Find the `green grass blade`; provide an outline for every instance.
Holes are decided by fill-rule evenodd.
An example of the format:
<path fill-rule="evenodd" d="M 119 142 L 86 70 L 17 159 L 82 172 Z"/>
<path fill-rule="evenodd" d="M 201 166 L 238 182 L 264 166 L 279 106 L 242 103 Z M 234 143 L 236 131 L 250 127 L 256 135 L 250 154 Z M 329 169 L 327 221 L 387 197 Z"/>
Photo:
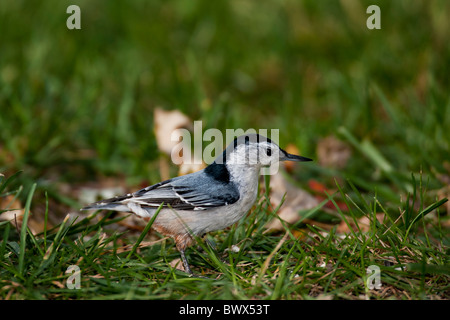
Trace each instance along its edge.
<path fill-rule="evenodd" d="M 351 207 L 348 201 L 346 200 L 348 199 L 354 203 L 357 208 L 359 208 L 347 194 L 345 194 L 343 190 L 336 179 L 335 178 L 335 183 L 340 193 L 342 198 L 348 209 L 348 211 L 359 233 L 361 234 L 361 230 L 359 226 L 358 220 Z M 333 203 L 338 209 L 341 215 L 342 217 L 343 215 L 343 214 L 334 201 Z M 348 225 L 347 221 L 345 220 L 350 230 L 351 229 L 352 229 L 351 225 Z"/>
<path fill-rule="evenodd" d="M 5 221 L 1 223 L 0 222 L 0 226 L 4 224 L 6 224 L 6 226 L 3 235 L 3 241 L 1 242 L 0 249 L 0 261 L 3 260 L 5 253 L 6 245 L 8 241 L 10 229 L 10 223 L 9 221 Z"/>
<path fill-rule="evenodd" d="M 448 201 L 447 197 L 432 204 L 420 212 L 411 222 L 408 227 L 406 231 L 405 238 L 406 239 L 410 231 L 410 230 L 414 224 L 428 214 Z"/>
<path fill-rule="evenodd" d="M 127 256 L 126 259 L 127 260 L 135 253 L 139 245 L 142 241 L 149 231 L 159 213 L 162 208 L 164 204 L 163 202 L 158 208 L 153 216 L 140 235 L 138 239 Z"/>
<path fill-rule="evenodd" d="M 29 218 L 31 204 L 32 198 L 36 188 L 36 183 L 34 183 L 31 188 L 27 198 L 25 207 L 20 236 L 20 244 L 19 265 L 19 274 L 23 275 L 24 270 L 25 254 L 26 245 L 27 229 L 28 218 Z"/>
<path fill-rule="evenodd" d="M 44 251 L 48 250 L 47 249 L 47 230 L 48 216 L 49 210 L 48 203 L 49 205 L 48 197 L 48 193 L 46 192 L 45 191 L 46 205 L 44 216 L 44 228 L 43 233 L 44 233 L 43 237 L 44 241 Z"/>
<path fill-rule="evenodd" d="M 0 195 L 3 191 L 8 185 L 10 183 L 19 175 L 23 172 L 21 171 L 19 171 L 9 177 L 3 182 L 3 177 L 0 177 Z"/>

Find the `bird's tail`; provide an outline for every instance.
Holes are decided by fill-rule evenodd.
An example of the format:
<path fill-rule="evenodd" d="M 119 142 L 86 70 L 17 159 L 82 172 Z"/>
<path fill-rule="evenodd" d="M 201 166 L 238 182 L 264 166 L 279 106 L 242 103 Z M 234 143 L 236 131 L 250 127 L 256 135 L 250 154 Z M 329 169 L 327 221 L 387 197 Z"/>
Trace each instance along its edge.
<path fill-rule="evenodd" d="M 130 212 L 130 208 L 125 204 L 122 201 L 130 198 L 133 196 L 130 194 L 128 194 L 124 196 L 119 196 L 112 198 L 99 201 L 90 204 L 83 208 L 80 209 L 83 210 L 108 210 L 121 211 Z"/>
<path fill-rule="evenodd" d="M 122 203 L 123 197 L 114 197 L 116 198 L 107 199 L 96 202 L 88 205 L 80 209 L 81 210 L 108 210 L 119 211 L 130 212 L 130 209 L 126 204 Z"/>
<path fill-rule="evenodd" d="M 112 198 L 99 201 L 88 205 L 82 208 L 81 210 L 109 210 L 127 212 L 132 212 L 142 217 L 152 217 L 157 209 L 156 207 L 152 208 L 143 208 L 138 204 L 130 200 L 124 201 L 128 199 L 133 198 L 133 194 L 128 194 L 123 196 L 119 196 Z"/>

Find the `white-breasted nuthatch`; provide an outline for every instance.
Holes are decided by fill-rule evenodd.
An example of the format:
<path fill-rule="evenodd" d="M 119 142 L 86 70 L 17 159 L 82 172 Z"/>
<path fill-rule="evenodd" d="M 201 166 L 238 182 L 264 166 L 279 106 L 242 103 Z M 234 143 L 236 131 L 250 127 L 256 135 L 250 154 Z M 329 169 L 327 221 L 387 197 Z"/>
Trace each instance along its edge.
<path fill-rule="evenodd" d="M 239 220 L 251 209 L 257 198 L 260 169 L 280 161 L 312 161 L 311 159 L 287 153 L 271 140 L 258 134 L 246 134 L 235 139 L 215 161 L 202 170 L 186 175 L 173 178 L 142 189 L 136 192 L 96 202 L 85 207 L 81 210 L 110 210 L 132 212 L 142 217 L 151 218 L 162 203 L 162 207 L 152 226 L 155 230 L 162 234 L 173 238 L 181 255 L 185 270 L 189 274 L 193 274 L 186 259 L 185 251 L 188 246 L 192 245 L 196 236 L 202 236 L 209 232 L 226 228 Z"/>

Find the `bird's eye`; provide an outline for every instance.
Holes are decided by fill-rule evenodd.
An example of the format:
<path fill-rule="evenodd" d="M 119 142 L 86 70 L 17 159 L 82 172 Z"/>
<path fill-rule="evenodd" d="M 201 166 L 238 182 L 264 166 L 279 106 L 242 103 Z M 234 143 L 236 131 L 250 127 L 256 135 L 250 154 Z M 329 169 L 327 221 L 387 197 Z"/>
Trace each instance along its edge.
<path fill-rule="evenodd" d="M 271 157 L 270 156 L 272 155 L 272 151 L 271 148 L 267 148 L 266 152 L 267 156 Z"/>

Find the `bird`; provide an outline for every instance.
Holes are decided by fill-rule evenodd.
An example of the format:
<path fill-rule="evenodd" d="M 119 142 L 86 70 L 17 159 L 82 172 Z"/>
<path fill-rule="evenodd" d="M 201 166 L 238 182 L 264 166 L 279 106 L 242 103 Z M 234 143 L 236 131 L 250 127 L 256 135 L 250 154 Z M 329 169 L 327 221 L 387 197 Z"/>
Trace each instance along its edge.
<path fill-rule="evenodd" d="M 196 172 L 172 178 L 141 189 L 135 192 L 99 201 L 85 206 L 80 210 L 107 210 L 129 212 L 145 218 L 152 218 L 159 211 L 151 227 L 161 234 L 173 239 L 181 257 L 185 272 L 191 276 L 195 276 L 188 263 L 185 252 L 188 247 L 192 245 L 197 237 L 201 237 L 207 233 L 227 228 L 237 222 L 247 214 L 257 199 L 260 169 L 284 161 L 307 162 L 313 159 L 288 153 L 267 137 L 256 133 L 240 135 L 210 164 L 203 169 Z"/>

